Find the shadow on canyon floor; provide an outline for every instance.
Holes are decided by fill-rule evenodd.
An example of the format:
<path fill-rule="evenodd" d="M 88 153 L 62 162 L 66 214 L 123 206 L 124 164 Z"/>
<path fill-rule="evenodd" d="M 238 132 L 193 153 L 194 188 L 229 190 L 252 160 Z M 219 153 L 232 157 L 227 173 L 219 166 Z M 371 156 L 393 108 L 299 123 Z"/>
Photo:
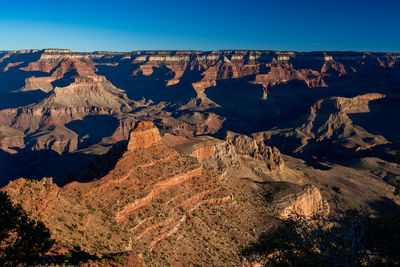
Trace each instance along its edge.
<path fill-rule="evenodd" d="M 0 152 L 0 169 L 2 170 L 0 174 L 0 187 L 5 186 L 8 182 L 22 177 L 28 179 L 40 179 L 44 177 L 53 177 L 55 183 L 60 186 L 64 185 L 69 179 L 68 174 L 78 167 L 89 164 L 92 159 L 96 157 L 96 155 L 85 154 L 79 152 L 59 154 L 53 151 L 46 150 L 44 151 L 33 151 L 26 149 L 18 151 L 18 154 L 11 154 L 1 151 Z"/>
<path fill-rule="evenodd" d="M 30 91 L 26 91 L 8 92 L 1 94 L 0 93 L 0 97 L 2 100 L 0 104 L 0 110 L 2 109 L 15 108 L 26 106 L 32 104 L 36 104 L 48 97 L 48 94 L 44 92 L 41 90 L 34 90 Z"/>
<path fill-rule="evenodd" d="M 102 138 L 111 136 L 114 133 L 118 126 L 118 119 L 112 116 L 108 115 L 89 115 L 80 120 L 75 120 L 68 123 L 65 126 L 79 135 L 78 150 L 100 142 Z"/>
<path fill-rule="evenodd" d="M 127 141 L 120 141 L 113 145 L 105 155 L 88 154 L 77 151 L 72 153 L 65 152 L 61 155 L 55 152 L 50 150 L 32 151 L 28 149 L 22 149 L 16 154 L 9 154 L 0 150 L 0 168 L 2 171 L 0 174 L 0 187 L 5 186 L 8 182 L 22 177 L 28 179 L 41 179 L 44 177 L 52 177 L 54 183 L 61 187 L 70 182 L 75 181 L 84 183 L 99 179 L 107 174 L 112 170 L 127 148 Z"/>
<path fill-rule="evenodd" d="M 27 67 L 30 63 L 38 61 L 41 55 L 41 52 L 29 54 L 14 54 L 0 62 L 0 70 L 3 70 L 0 73 L 0 93 L 9 92 L 19 90 L 25 86 L 25 79 L 33 76 L 38 77 L 48 76 L 48 73 L 36 71 L 29 71 L 29 72 L 21 70 L 21 68 Z M 4 69 L 7 65 L 15 63 L 16 65 L 12 67 L 9 67 L 7 71 L 4 71 Z"/>
<path fill-rule="evenodd" d="M 369 108 L 369 112 L 363 113 L 357 113 L 349 114 L 350 119 L 356 124 L 360 126 L 369 132 L 375 135 L 382 135 L 386 139 L 392 142 L 400 141 L 400 95 L 394 94 L 385 98 L 371 101 L 368 106 Z"/>
<path fill-rule="evenodd" d="M 54 88 L 57 87 L 66 87 L 73 83 L 74 81 L 74 77 L 78 75 L 77 71 L 74 69 L 73 69 L 64 74 L 64 75 L 62 78 L 52 82 L 51 84 Z"/>

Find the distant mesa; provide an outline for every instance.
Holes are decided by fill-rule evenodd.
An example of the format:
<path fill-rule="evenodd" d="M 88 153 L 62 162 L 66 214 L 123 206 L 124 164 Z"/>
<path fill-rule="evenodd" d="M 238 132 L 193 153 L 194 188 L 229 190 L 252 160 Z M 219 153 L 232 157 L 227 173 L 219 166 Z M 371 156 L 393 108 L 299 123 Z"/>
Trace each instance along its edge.
<path fill-rule="evenodd" d="M 70 49 L 60 49 L 51 48 L 47 49 L 44 49 L 43 52 L 46 53 L 74 53 L 74 51 Z"/>

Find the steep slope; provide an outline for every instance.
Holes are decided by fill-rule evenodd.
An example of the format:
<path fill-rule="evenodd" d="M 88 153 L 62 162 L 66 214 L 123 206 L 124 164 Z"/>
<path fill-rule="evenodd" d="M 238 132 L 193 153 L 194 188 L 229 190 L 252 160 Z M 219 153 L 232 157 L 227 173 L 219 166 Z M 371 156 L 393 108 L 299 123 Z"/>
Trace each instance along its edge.
<path fill-rule="evenodd" d="M 135 255 L 135 259 L 142 259 L 143 263 L 153 265 L 175 264 L 183 265 L 201 263 L 216 265 L 240 264 L 240 251 L 246 244 L 257 239 L 260 234 L 277 222 L 273 217 L 274 213 L 271 206 L 265 201 L 263 184 L 228 174 L 227 167 L 215 168 L 201 163 L 194 157 L 184 155 L 164 143 L 169 139 L 170 144 L 179 140 L 186 142 L 187 146 L 198 148 L 199 141 L 195 141 L 182 137 L 166 137 L 163 141 L 154 125 L 148 122 L 139 122 L 130 134 L 129 142 L 123 146 L 118 148 L 120 152 L 110 153 L 87 167 L 88 174 L 93 174 L 99 168 L 104 170 L 106 162 L 116 161 L 107 174 L 84 182 L 73 181 L 62 187 L 57 186 L 50 177 L 37 181 L 20 179 L 10 183 L 4 190 L 10 194 L 15 202 L 22 203 L 23 207 L 35 217 L 41 219 L 50 229 L 53 237 L 68 250 L 78 247 L 84 251 L 100 256 L 105 253 L 117 253 L 129 251 Z M 252 148 L 254 160 L 263 155 L 268 159 L 279 158 L 279 153 L 273 156 Z M 276 168 L 283 168 L 283 163 L 274 161 L 266 173 Z M 195 152 L 200 160 L 206 154 Z M 232 145 L 221 140 L 213 142 Z M 201 143 L 211 145 L 209 141 L 202 140 Z M 240 145 L 231 148 L 240 151 Z M 323 205 L 316 200 L 315 205 Z M 195 151 L 191 148 L 185 151 Z"/>

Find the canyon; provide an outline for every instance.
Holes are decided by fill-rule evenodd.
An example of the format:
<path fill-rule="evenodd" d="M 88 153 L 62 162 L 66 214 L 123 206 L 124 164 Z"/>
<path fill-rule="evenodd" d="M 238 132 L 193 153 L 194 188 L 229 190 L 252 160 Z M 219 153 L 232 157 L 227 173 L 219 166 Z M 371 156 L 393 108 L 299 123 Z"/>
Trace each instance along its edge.
<path fill-rule="evenodd" d="M 346 208 L 368 207 L 372 210 L 385 204 L 400 204 L 399 199 L 393 196 L 393 190 L 400 177 L 400 54 L 363 52 L 307 52 L 243 50 L 201 51 L 136 51 L 128 53 L 109 52 L 78 53 L 67 49 L 42 49 L 36 50 L 0 51 L 0 186 L 33 217 L 42 220 L 58 243 L 51 253 L 64 255 L 75 249 L 100 258 L 106 255 L 121 255 L 136 265 L 194 265 L 235 266 L 248 263 L 239 252 L 280 221 L 296 214 L 307 217 L 326 216 L 333 211 L 332 204 L 339 204 Z"/>

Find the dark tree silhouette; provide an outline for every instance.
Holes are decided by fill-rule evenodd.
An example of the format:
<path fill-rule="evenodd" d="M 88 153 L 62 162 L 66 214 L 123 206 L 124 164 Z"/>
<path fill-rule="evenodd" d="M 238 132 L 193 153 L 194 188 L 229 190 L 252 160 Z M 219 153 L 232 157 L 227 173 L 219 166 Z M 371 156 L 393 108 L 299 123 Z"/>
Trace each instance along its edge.
<path fill-rule="evenodd" d="M 30 219 L 20 205 L 13 204 L 7 194 L 3 192 L 0 192 L 0 266 L 32 265 L 40 261 L 42 256 L 51 248 L 54 242 L 50 237 L 50 232 L 42 222 Z"/>
<path fill-rule="evenodd" d="M 258 241 L 252 244 L 243 251 L 244 256 L 263 263 L 268 266 L 400 266 L 400 210 L 398 206 L 385 213 L 372 214 L 359 210 L 351 210 L 343 212 L 337 210 L 330 218 L 316 217 L 309 219 L 301 217 L 286 220 L 278 227 L 260 237 Z"/>

